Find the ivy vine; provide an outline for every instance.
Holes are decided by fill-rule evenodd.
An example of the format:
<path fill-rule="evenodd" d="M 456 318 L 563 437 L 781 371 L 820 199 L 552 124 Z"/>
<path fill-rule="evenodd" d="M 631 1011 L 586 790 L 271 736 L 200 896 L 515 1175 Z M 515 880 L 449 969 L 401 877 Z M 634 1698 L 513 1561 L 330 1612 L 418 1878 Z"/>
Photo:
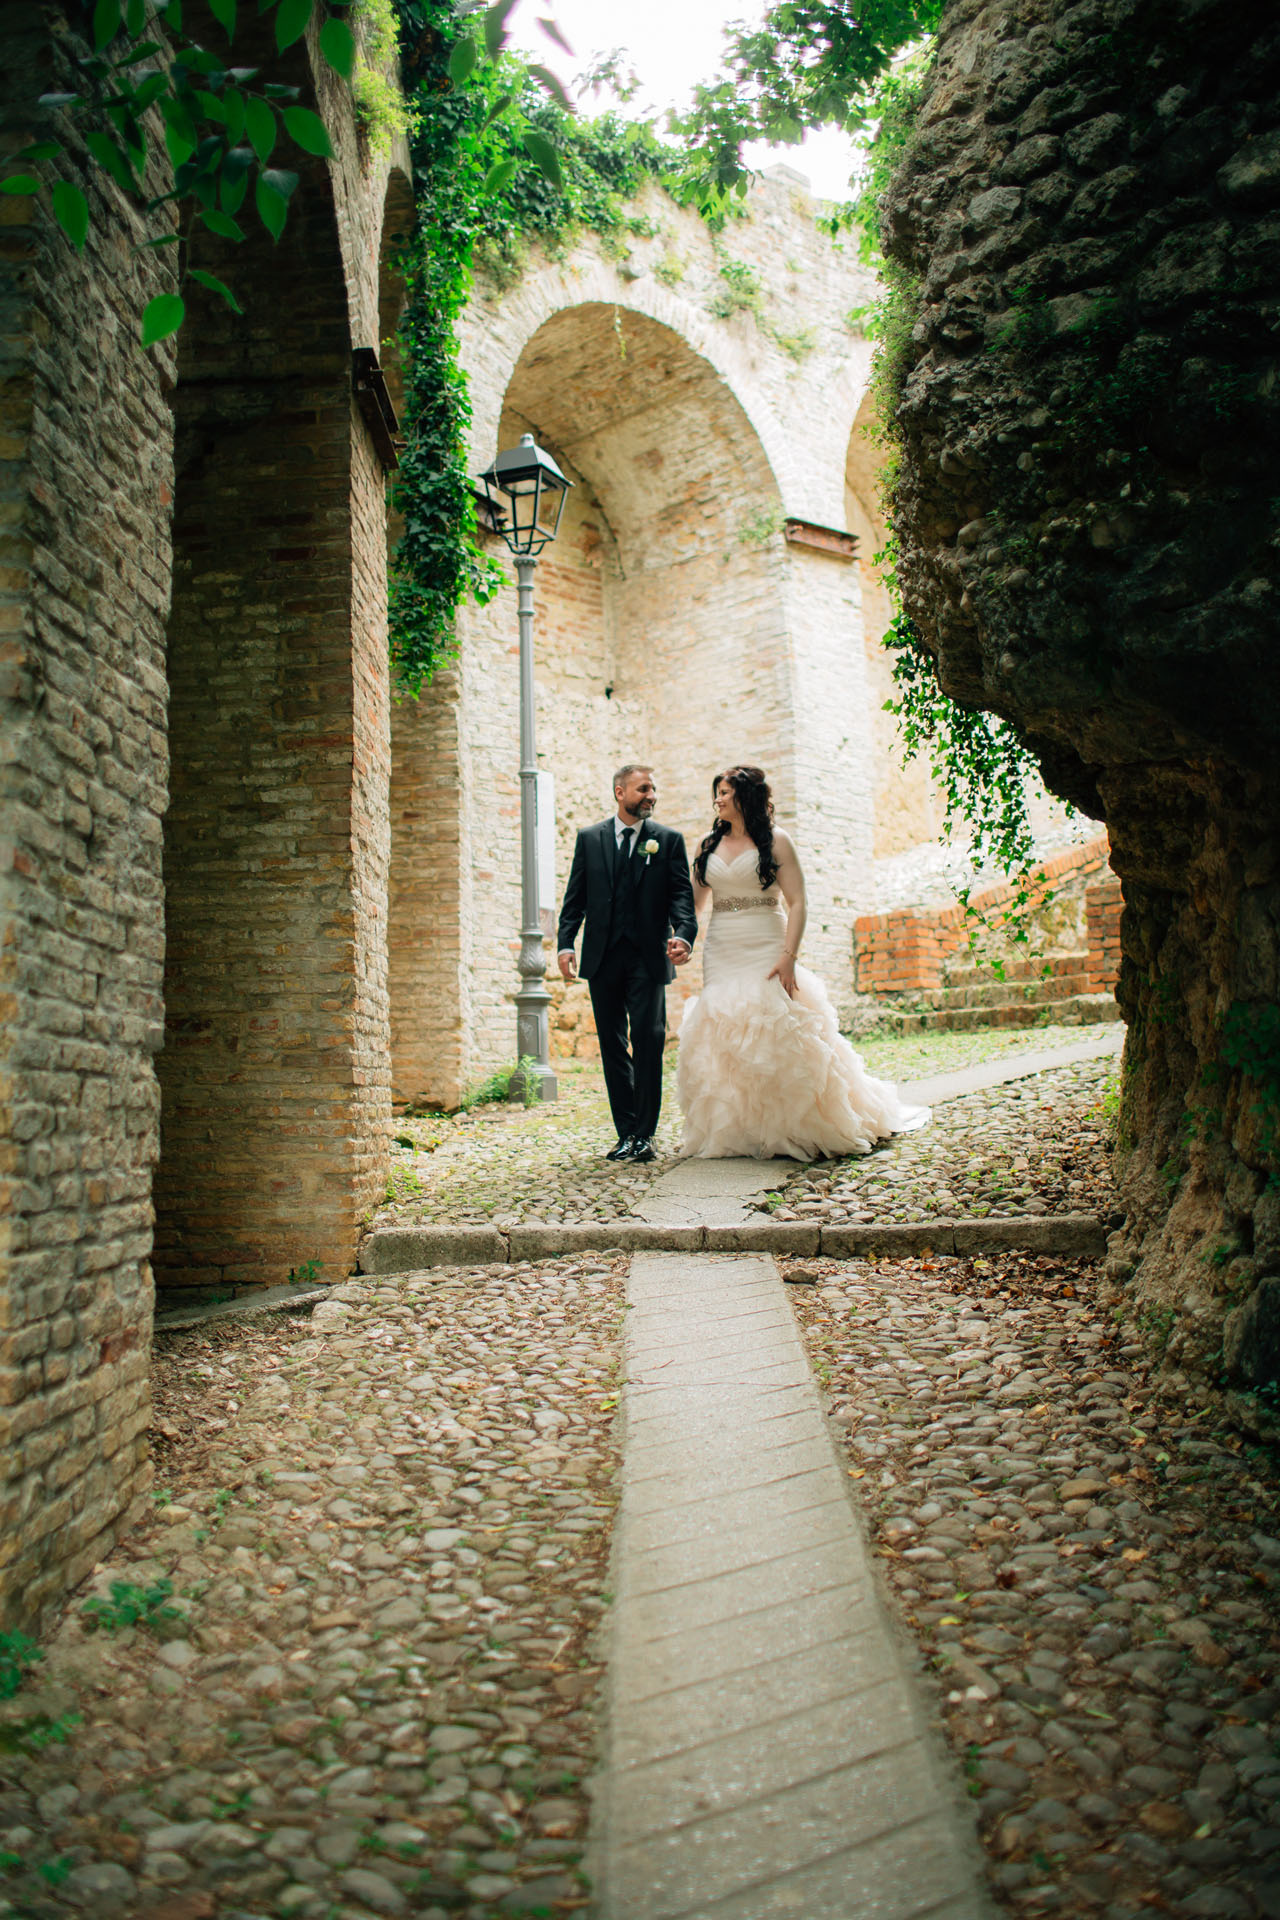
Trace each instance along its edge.
<path fill-rule="evenodd" d="M 457 652 L 453 615 L 467 596 L 483 604 L 496 592 L 504 576 L 480 545 L 466 455 L 470 410 L 466 378 L 458 363 L 457 324 L 473 290 L 473 265 L 480 265 L 501 285 L 518 275 L 531 238 L 557 251 L 581 228 L 623 239 L 636 217 L 628 204 L 646 179 L 670 177 L 673 157 L 650 126 L 607 113 L 591 120 L 573 115 L 563 89 L 548 70 L 528 67 L 503 52 L 501 8 L 491 9 L 480 28 L 447 0 L 397 0 L 403 72 L 413 120 L 411 141 L 418 226 L 401 251 L 409 299 L 398 336 L 404 371 L 406 447 L 391 495 L 404 529 L 390 560 L 390 629 L 393 666 L 400 692 L 414 696 Z"/>

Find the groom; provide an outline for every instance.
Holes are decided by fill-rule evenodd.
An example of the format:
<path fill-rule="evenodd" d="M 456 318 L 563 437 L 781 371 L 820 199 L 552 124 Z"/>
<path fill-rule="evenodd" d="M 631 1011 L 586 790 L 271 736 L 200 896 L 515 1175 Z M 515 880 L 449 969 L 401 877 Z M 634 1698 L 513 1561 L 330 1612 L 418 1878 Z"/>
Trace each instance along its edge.
<path fill-rule="evenodd" d="M 627 764 L 614 776 L 615 815 L 578 833 L 558 929 L 558 965 L 566 982 L 575 979 L 574 941 L 584 921 L 581 974 L 588 981 L 607 1090 L 618 1140 L 606 1159 L 651 1161 L 661 1102 L 666 985 L 689 957 L 698 931 L 684 837 L 650 820 L 657 797 L 651 769 L 641 764 Z"/>

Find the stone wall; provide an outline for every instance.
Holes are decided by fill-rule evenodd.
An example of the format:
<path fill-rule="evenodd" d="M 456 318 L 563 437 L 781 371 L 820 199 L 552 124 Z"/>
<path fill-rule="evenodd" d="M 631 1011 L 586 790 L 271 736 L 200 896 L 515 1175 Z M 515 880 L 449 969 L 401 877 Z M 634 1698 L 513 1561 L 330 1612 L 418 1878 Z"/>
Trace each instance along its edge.
<path fill-rule="evenodd" d="M 167 775 L 164 654 L 172 469 L 165 389 L 172 356 L 136 349 L 136 314 L 169 280 L 164 256 L 131 250 L 152 232 L 96 173 L 88 183 L 94 220 L 84 255 L 74 253 L 39 201 L 9 197 L 0 201 L 0 294 L 6 317 L 0 353 L 0 486 L 3 490 L 2 642 L 4 840 L 0 844 L 3 1190 L 0 1254 L 0 1627 L 31 1620 L 105 1551 L 147 1487 L 148 1360 L 152 1303 L 150 1182 L 158 1146 L 158 1092 L 152 1057 L 161 1037 L 163 940 L 160 844 Z M 56 82 L 49 37 L 39 8 L 7 7 L 0 96 L 14 146 L 37 133 L 24 110 Z"/>
<path fill-rule="evenodd" d="M 905 448 L 895 508 L 905 599 L 949 693 L 1012 719 L 1039 754 L 1048 785 L 1106 822 L 1125 901 L 1119 999 L 1129 1022 L 1119 1163 L 1128 1221 L 1113 1245 L 1112 1272 L 1145 1323 L 1168 1329 L 1166 1356 L 1257 1384 L 1280 1376 L 1280 1209 L 1276 1201 L 1280 1068 L 1274 1036 L 1280 977 L 1275 611 L 1280 580 L 1280 388 L 1275 367 L 1275 295 L 1280 252 L 1280 21 L 1273 5 L 1221 0 L 953 0 L 910 150 L 885 202 L 886 242 L 919 285 L 897 416 Z"/>
<path fill-rule="evenodd" d="M 564 887 L 576 829 L 611 810 L 610 772 L 625 758 L 651 758 L 658 779 L 660 816 L 694 843 L 710 824 L 710 776 L 727 762 L 754 759 L 771 773 L 781 821 L 794 828 L 807 860 L 812 909 L 807 951 L 840 999 L 849 997 L 849 933 L 871 862 L 876 751 L 861 644 L 861 572 L 857 564 L 787 540 L 786 517 L 845 527 L 845 465 L 870 353 L 845 317 L 870 296 L 866 272 L 818 233 L 815 203 L 789 183 L 767 179 L 720 241 L 655 190 L 640 202 L 630 254 L 618 259 L 588 238 L 561 261 L 531 255 L 521 280 L 506 290 L 481 281 L 463 330 L 463 360 L 472 379 L 475 469 L 524 431 L 533 431 L 575 481 L 560 538 L 538 567 L 536 628 L 539 761 L 556 779 L 558 888 Z M 514 934 L 519 924 L 516 628 L 513 590 L 461 615 L 458 671 L 395 714 L 392 970 L 397 1096 L 447 1102 L 513 1051 Z M 444 889 L 461 914 L 460 944 L 436 938 L 429 886 L 415 873 L 415 821 L 434 817 L 430 863 L 457 843 L 463 872 Z M 718 315 L 731 260 L 761 276 L 757 307 Z M 453 816 L 441 817 L 434 756 L 457 751 L 460 787 Z M 566 1001 L 574 1042 L 592 1048 L 582 989 Z M 672 1013 L 698 982 L 697 964 L 682 974 Z M 450 1010 L 467 995 L 466 1029 L 449 1029 Z"/>
<path fill-rule="evenodd" d="M 279 253 L 264 241 L 201 257 L 241 295 L 243 320 L 193 292 L 179 348 L 140 349 L 137 324 L 145 301 L 168 284 L 170 254 L 137 250 L 154 232 L 92 166 L 78 174 L 93 204 L 89 244 L 77 257 L 35 199 L 0 198 L 0 275 L 6 316 L 0 408 L 5 834 L 0 865 L 3 971 L 4 1234 L 0 1247 L 0 1624 L 32 1622 L 103 1555 L 145 1491 L 154 1191 L 163 1211 L 154 1255 L 168 1281 L 194 1292 L 286 1277 L 289 1266 L 319 1256 L 332 1279 L 348 1270 L 361 1220 L 383 1180 L 390 1092 L 385 957 L 389 750 L 383 475 L 352 397 L 351 347 L 376 344 L 387 304 L 383 214 L 404 224 L 407 188 L 358 143 L 348 92 L 321 76 L 300 45 L 290 73 L 325 113 L 339 157 L 308 168 Z M 0 88 L 10 144 L 29 139 L 31 103 L 57 82 L 61 15 L 10 5 Z"/>
<path fill-rule="evenodd" d="M 1118 977 L 1119 886 L 1108 870 L 1108 844 L 1105 837 L 1040 861 L 1021 887 L 1005 882 L 974 891 L 966 902 L 925 910 L 906 908 L 859 918 L 855 925 L 854 985 L 859 993 L 893 998 L 935 992 L 947 985 L 949 965 L 956 961 L 1034 961 L 1067 954 L 1088 956 L 1078 991 L 1091 994 L 1113 991 Z"/>

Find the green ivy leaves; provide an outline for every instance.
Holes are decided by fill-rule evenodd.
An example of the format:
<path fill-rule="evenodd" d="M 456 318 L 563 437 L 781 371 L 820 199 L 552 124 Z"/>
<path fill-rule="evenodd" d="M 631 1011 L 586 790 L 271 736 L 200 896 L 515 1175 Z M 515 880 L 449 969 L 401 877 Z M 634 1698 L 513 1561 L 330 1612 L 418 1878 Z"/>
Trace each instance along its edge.
<path fill-rule="evenodd" d="M 115 188 L 150 214 L 169 204 L 188 206 L 201 226 L 228 243 L 243 243 L 246 231 L 237 217 L 253 184 L 253 207 L 274 242 L 282 235 L 299 175 L 270 163 L 283 137 L 308 157 L 329 159 L 334 148 L 320 113 L 298 102 L 298 86 L 267 80 L 253 67 L 229 66 L 206 45 L 183 38 L 182 0 L 164 0 L 154 15 L 172 37 L 169 45 L 142 37 L 149 24 L 148 0 L 93 0 L 89 29 L 93 52 L 74 59 L 81 85 L 43 95 L 38 103 L 49 112 L 68 112 L 89 119 L 82 138 L 92 162 Z M 29 163 L 57 160 L 66 149 L 58 138 L 34 142 L 8 161 L 18 169 L 0 180 L 0 195 L 34 197 L 48 189 L 54 219 L 77 251 L 88 244 L 91 198 L 73 181 L 43 178 Z M 340 13 L 350 0 L 332 0 L 317 35 L 321 56 L 345 80 L 351 80 L 356 60 L 355 37 Z M 324 0 L 259 0 L 258 12 L 271 15 L 277 50 L 283 52 L 303 39 Z M 172 336 L 186 316 L 181 294 L 164 294 L 148 303 L 140 319 L 140 338 L 147 347 Z M 169 192 L 148 196 L 148 114 L 156 114 L 173 179 Z M 238 0 L 208 0 L 209 11 L 229 42 L 235 40 L 239 20 Z M 221 277 L 187 265 L 185 275 L 241 312 L 237 298 Z M 139 244 L 140 248 L 185 247 L 190 225 Z"/>

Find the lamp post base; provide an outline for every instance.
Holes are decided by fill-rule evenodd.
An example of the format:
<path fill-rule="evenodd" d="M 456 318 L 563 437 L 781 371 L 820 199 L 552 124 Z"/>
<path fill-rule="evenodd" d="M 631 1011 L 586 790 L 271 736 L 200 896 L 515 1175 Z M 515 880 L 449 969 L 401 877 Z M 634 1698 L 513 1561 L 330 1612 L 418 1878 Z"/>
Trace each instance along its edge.
<path fill-rule="evenodd" d="M 516 994 L 518 1063 L 509 1084 L 508 1099 L 528 1104 L 555 1100 L 559 1097 L 555 1074 L 549 1064 L 549 1012 L 551 998 L 542 977 L 527 981 Z M 526 1076 L 536 1090 L 531 1095 L 526 1086 Z M 541 963 L 541 939 L 539 935 L 537 962 Z"/>

